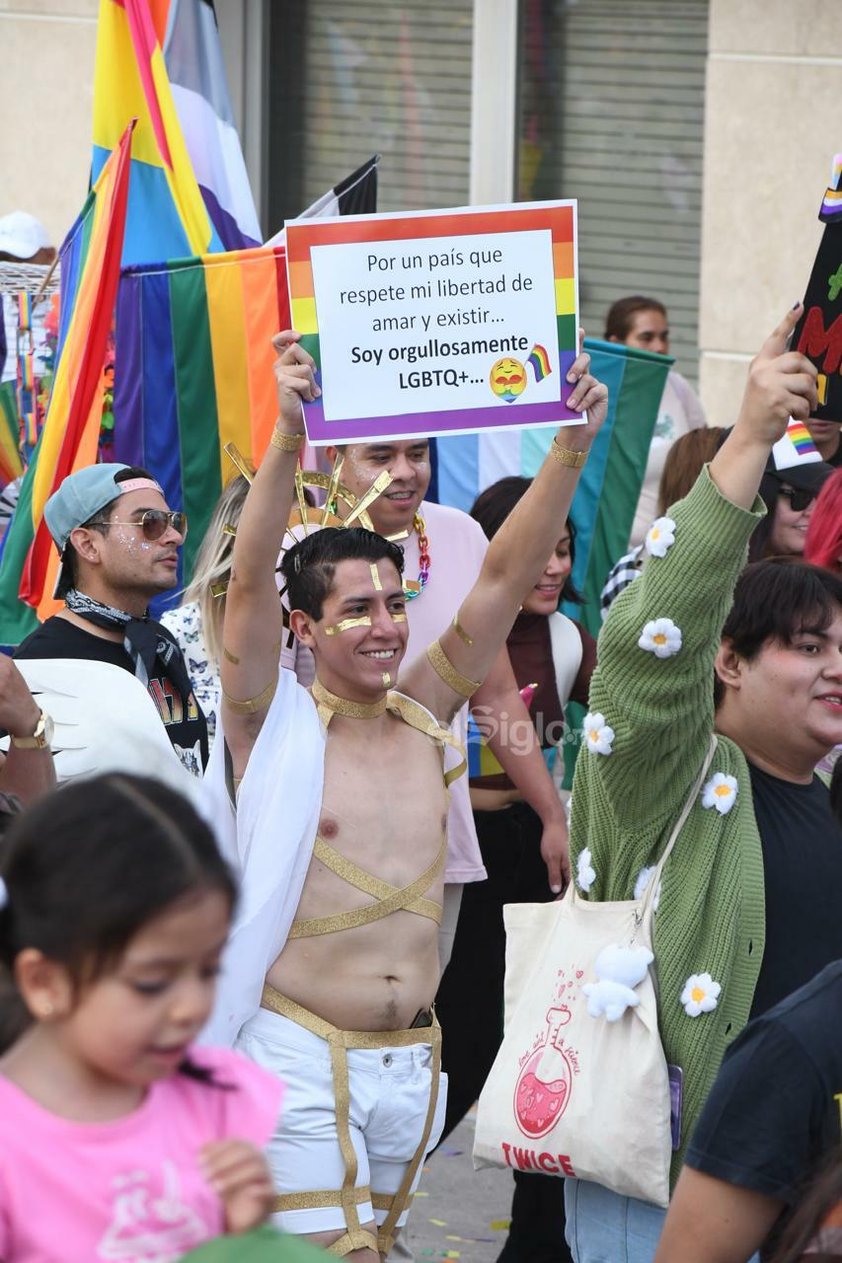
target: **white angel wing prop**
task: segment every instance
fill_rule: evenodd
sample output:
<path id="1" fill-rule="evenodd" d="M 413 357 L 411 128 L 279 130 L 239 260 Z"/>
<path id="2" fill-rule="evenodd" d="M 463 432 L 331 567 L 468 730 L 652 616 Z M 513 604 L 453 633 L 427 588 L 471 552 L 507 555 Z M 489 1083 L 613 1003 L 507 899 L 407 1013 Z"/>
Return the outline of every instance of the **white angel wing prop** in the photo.
<path id="1" fill-rule="evenodd" d="M 79 659 L 22 659 L 15 662 L 39 705 L 53 718 L 55 729 L 52 746 L 57 777 L 60 782 L 117 771 L 155 777 L 196 802 L 200 782 L 185 769 L 170 743 L 161 719 L 147 690 L 137 678 L 116 665 Z"/>

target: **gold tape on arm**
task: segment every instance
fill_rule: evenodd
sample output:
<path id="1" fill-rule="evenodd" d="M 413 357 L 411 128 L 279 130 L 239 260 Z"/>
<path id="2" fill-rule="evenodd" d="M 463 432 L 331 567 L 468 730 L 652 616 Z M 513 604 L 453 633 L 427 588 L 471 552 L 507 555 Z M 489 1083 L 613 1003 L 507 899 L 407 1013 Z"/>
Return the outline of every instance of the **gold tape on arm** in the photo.
<path id="1" fill-rule="evenodd" d="M 467 647 L 472 647 L 474 643 L 473 639 L 465 630 L 461 623 L 459 616 L 460 612 L 458 609 L 453 618 L 452 625 L 455 632 Z"/>
<path id="2" fill-rule="evenodd" d="M 241 700 L 234 699 L 222 688 L 222 695 L 227 705 L 235 715 L 251 715 L 267 709 L 273 699 L 278 683 L 276 678 L 261 692 L 252 698 Z"/>
<path id="3" fill-rule="evenodd" d="M 453 666 L 441 645 L 440 641 L 436 640 L 429 647 L 427 651 L 427 658 L 437 675 L 454 691 L 467 699 L 471 698 L 480 686 L 480 682 L 474 681 L 463 675 Z"/>

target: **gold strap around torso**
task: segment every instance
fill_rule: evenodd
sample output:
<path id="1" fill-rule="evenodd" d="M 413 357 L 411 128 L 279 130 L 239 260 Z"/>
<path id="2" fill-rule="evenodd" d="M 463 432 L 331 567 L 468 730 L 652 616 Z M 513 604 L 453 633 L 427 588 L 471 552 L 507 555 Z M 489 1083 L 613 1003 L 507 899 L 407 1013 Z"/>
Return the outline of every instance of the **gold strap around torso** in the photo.
<path id="1" fill-rule="evenodd" d="M 429 918 L 440 924 L 442 915 L 441 905 L 424 897 L 424 893 L 443 871 L 446 858 L 446 838 L 433 862 L 415 881 L 402 888 L 397 888 L 367 872 L 332 847 L 318 834 L 314 846 L 314 856 L 331 871 L 354 887 L 372 896 L 377 901 L 358 908 L 324 917 L 295 921 L 290 928 L 289 939 L 327 934 L 371 923 L 400 910 L 409 911 Z"/>

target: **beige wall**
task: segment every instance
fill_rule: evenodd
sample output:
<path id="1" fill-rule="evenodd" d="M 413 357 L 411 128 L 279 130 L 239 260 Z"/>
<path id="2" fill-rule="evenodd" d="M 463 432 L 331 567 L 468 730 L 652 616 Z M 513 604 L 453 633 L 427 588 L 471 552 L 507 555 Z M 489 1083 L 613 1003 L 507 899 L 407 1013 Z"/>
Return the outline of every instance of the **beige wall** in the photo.
<path id="1" fill-rule="evenodd" d="M 728 424 L 734 419 L 748 360 L 789 305 L 803 296 L 822 229 L 816 218 L 828 182 L 833 154 L 842 148 L 839 103 L 842 86 L 842 2 L 832 0 L 711 0 L 705 131 L 700 328 L 700 391 L 711 423 Z"/>
<path id="2" fill-rule="evenodd" d="M 94 57 L 98 0 L 0 0 L 0 43 L 3 64 L 0 91 L 0 215 L 16 209 L 28 211 L 43 221 L 58 246 L 80 209 L 87 192 L 91 152 Z"/>

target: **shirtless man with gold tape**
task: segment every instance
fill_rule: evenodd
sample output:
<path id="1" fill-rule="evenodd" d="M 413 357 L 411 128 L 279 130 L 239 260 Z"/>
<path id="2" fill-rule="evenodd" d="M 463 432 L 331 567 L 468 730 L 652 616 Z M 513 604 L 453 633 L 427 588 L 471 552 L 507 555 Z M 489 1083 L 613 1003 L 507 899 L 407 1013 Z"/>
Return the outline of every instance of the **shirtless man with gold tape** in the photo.
<path id="1" fill-rule="evenodd" d="M 447 783 L 461 769 L 448 723 L 486 675 L 561 531 L 587 451 L 606 414 L 607 389 L 588 374 L 589 356 L 580 354 L 571 371 L 571 408 L 588 412 L 588 424 L 561 429 L 533 485 L 489 547 L 480 577 L 451 624 L 425 654 L 399 673 L 408 637 L 399 547 L 363 529 L 319 530 L 286 552 L 283 566 L 294 634 L 313 651 L 317 676 L 310 694 L 277 667 L 282 625 L 274 571 L 293 501 L 296 460 L 304 436 L 301 404 L 318 396 L 312 360 L 289 331 L 277 336 L 275 372 L 280 416 L 239 521 L 226 604 L 221 711 L 229 784 L 238 785 L 236 858 L 241 874 L 241 907 L 221 985 L 223 998 L 212 1038 L 228 1037 L 288 1083 L 280 1127 L 269 1152 L 278 1190 L 278 1224 L 348 1257 L 373 1263 L 390 1248 L 443 1119 L 444 1086 L 439 1087 L 439 1033 L 431 1007 L 439 979 L 437 940 L 446 847 Z"/>

